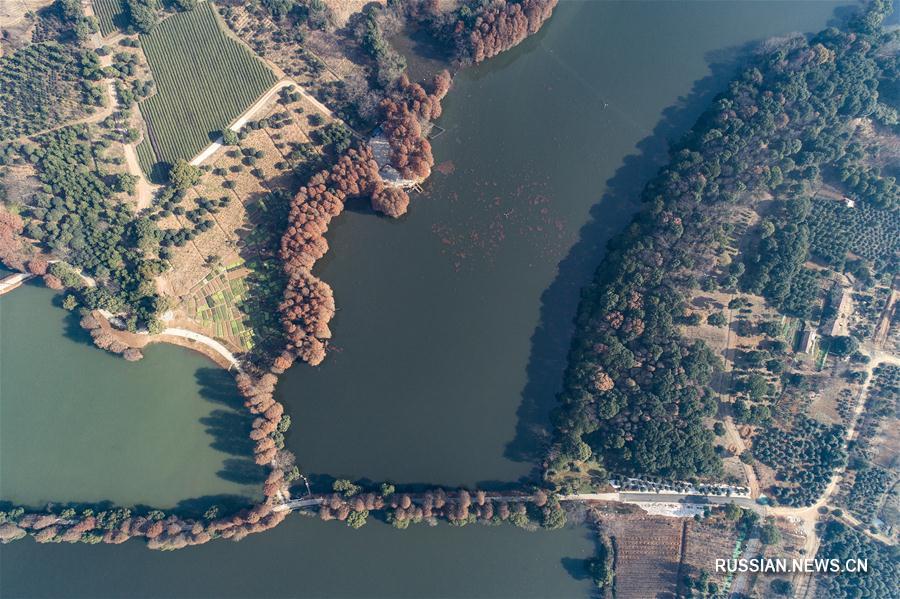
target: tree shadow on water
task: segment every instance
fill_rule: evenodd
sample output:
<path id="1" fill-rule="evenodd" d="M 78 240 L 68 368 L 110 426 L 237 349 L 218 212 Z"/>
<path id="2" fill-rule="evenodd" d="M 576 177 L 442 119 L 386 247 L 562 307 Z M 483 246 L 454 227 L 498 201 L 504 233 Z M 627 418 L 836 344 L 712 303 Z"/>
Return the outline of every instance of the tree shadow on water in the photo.
<path id="1" fill-rule="evenodd" d="M 222 469 L 216 473 L 222 479 L 240 484 L 255 485 L 265 481 L 266 475 L 264 468 L 256 464 L 252 459 L 255 443 L 249 436 L 254 418 L 243 406 L 243 400 L 238 392 L 232 375 L 220 369 L 202 368 L 197 371 L 195 376 L 199 387 L 199 394 L 206 400 L 224 407 L 212 410 L 208 415 L 200 418 L 200 423 L 204 425 L 206 433 L 213 437 L 210 446 L 218 451 L 234 456 L 225 460 Z"/>
<path id="2" fill-rule="evenodd" d="M 245 457 L 252 455 L 255 443 L 248 437 L 252 427 L 252 421 L 247 416 L 234 412 L 222 410 L 215 410 L 199 420 L 206 427 L 206 431 L 213 439 L 209 445 L 218 451 L 233 455 Z"/>
<path id="3" fill-rule="evenodd" d="M 706 53 L 705 57 L 710 74 L 694 83 L 689 93 L 664 110 L 658 123 L 649 135 L 636 144 L 637 152 L 624 158 L 622 164 L 606 183 L 606 190 L 590 211 L 588 220 L 580 230 L 578 240 L 558 266 L 557 276 L 541 297 L 539 322 L 531 338 L 531 350 L 526 372 L 527 380 L 517 414 L 516 436 L 506 445 L 504 456 L 512 461 L 533 463 L 536 467 L 531 476 L 538 478 L 546 446 L 550 440 L 549 415 L 557 403 L 556 395 L 560 392 L 567 361 L 581 289 L 588 283 L 605 254 L 606 245 L 613 236 L 624 229 L 639 207 L 639 198 L 647 182 L 668 160 L 668 147 L 690 129 L 716 96 L 739 71 L 740 67 L 760 42 L 755 42 Z"/>
<path id="4" fill-rule="evenodd" d="M 204 367 L 197 370 L 195 376 L 199 389 L 200 396 L 211 402 L 220 404 L 237 411 L 244 412 L 243 400 L 238 392 L 233 374 L 219 368 Z"/>
<path id="5" fill-rule="evenodd" d="M 577 580 L 585 580 L 590 578 L 584 559 L 567 557 L 563 557 L 560 561 L 563 568 L 571 577 Z"/>
<path id="6" fill-rule="evenodd" d="M 254 485 L 261 484 L 265 481 L 267 476 L 263 467 L 256 464 L 253 460 L 246 458 L 230 458 L 225 460 L 223 469 L 217 472 L 218 476 L 223 479 L 232 482 L 245 485 Z"/>

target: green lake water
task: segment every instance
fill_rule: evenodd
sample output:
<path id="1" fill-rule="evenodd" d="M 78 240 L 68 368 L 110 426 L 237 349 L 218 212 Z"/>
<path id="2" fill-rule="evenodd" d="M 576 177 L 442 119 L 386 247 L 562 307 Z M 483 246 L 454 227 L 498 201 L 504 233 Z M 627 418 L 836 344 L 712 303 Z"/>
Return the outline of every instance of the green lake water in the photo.
<path id="1" fill-rule="evenodd" d="M 528 476 L 538 453 L 564 365 L 578 293 L 601 258 L 605 241 L 628 221 L 641 186 L 665 160 L 665 142 L 687 130 L 754 43 L 774 35 L 819 30 L 835 16 L 836 2 L 562 2 L 543 30 L 512 51 L 457 76 L 439 125 L 447 130 L 432 142 L 439 167 L 399 223 L 375 216 L 360 202 L 336 220 L 328 236 L 331 250 L 316 272 L 334 287 L 338 307 L 332 352 L 321 367 L 294 366 L 276 390 L 294 421 L 287 440 L 305 473 L 401 482 L 499 487 Z M 1 299 L 0 497 L 26 501 L 107 499 L 165 506 L 193 497 L 245 493 L 246 470 L 225 464 L 236 457 L 210 446 L 239 427 L 203 425 L 209 411 L 228 410 L 234 392 L 203 381 L 212 375 L 206 360 L 177 348 L 151 347 L 144 362 L 128 364 L 67 337 L 65 313 L 51 306 L 47 290 L 27 287 Z M 238 543 L 216 542 L 174 553 L 151 552 L 135 541 L 121 546 L 41 546 L 28 539 L 0 548 L 0 597 L 587 597 L 591 591 L 580 561 L 594 550 L 586 528 L 530 533 L 509 527 L 419 527 L 400 532 L 375 522 L 360 530 L 293 516 L 276 529 Z"/>
<path id="2" fill-rule="evenodd" d="M 143 361 L 132 363 L 94 348 L 87 333 L 79 328 L 76 316 L 54 305 L 57 294 L 36 284 L 27 284 L 0 298 L 0 500 L 41 508 L 50 501 L 92 502 L 109 501 L 118 505 L 146 505 L 167 509 L 186 499 L 202 499 L 201 503 L 260 495 L 259 471 L 252 462 L 252 447 L 247 443 L 248 417 L 235 409 L 241 402 L 230 376 L 200 354 L 175 346 L 159 345 L 147 347 Z"/>

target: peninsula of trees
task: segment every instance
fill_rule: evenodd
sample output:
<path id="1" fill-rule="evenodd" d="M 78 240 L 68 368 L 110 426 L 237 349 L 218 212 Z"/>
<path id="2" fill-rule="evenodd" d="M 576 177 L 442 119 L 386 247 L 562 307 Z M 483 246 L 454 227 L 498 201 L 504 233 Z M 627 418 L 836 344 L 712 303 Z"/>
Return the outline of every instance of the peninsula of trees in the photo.
<path id="1" fill-rule="evenodd" d="M 742 261 L 733 263 L 722 284 L 762 294 L 770 304 L 789 314 L 808 310 L 810 271 L 803 265 L 810 253 L 811 197 L 823 180 L 843 179 L 859 190 L 859 200 L 886 214 L 896 209 L 896 183 L 892 177 L 863 163 L 864 152 L 851 133 L 856 119 L 871 118 L 886 127 L 896 127 L 897 52 L 897 33 L 880 27 L 891 6 L 887 0 L 878 0 L 844 29 L 829 28 L 808 39 L 797 35 L 768 46 L 715 100 L 688 134 L 670 149 L 670 162 L 646 185 L 641 197 L 645 207 L 622 234 L 612 240 L 592 282 L 583 291 L 560 404 L 554 415 L 555 439 L 545 461 L 546 477 L 564 488 L 575 484 L 578 472 L 625 472 L 685 478 L 716 475 L 721 467 L 703 418 L 712 415 L 717 404 L 708 386 L 719 361 L 702 342 L 685 339 L 678 327 L 688 315 L 686 296 L 702 284 L 716 286 L 714 252 L 721 227 L 737 204 L 751 205 L 771 199 L 769 222 L 761 224 L 760 241 L 743 253 Z"/>

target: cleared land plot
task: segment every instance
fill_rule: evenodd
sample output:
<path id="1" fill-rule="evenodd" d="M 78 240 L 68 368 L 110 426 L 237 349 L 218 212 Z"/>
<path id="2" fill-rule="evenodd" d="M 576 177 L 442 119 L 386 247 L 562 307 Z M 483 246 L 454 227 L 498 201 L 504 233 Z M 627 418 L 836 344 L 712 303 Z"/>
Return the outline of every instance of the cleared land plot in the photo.
<path id="1" fill-rule="evenodd" d="M 731 578 L 724 573 L 717 573 L 715 567 L 715 559 L 737 557 L 741 555 L 742 546 L 739 542 L 739 536 L 732 523 L 719 518 L 710 522 L 700 522 L 688 521 L 686 536 L 684 562 L 686 575 L 699 576 L 700 572 L 704 571 L 710 575 L 710 580 L 716 582 L 720 589 L 725 587 L 726 582 Z"/>
<path id="2" fill-rule="evenodd" d="M 683 523 L 682 519 L 645 516 L 638 516 L 633 519 L 606 520 L 603 529 L 614 539 L 615 555 L 615 598 L 620 599 L 675 598 L 681 554 Z"/>
<path id="3" fill-rule="evenodd" d="M 107 36 L 113 33 L 124 17 L 124 14 L 121 0 L 93 0 L 93 9 L 99 23 L 99 28 L 102 36 Z"/>
<path id="4" fill-rule="evenodd" d="M 276 81 L 275 75 L 247 49 L 226 35 L 209 2 L 202 2 L 192 11 L 176 14 L 158 24 L 150 34 L 141 36 L 141 44 L 153 74 L 157 93 L 139 104 L 148 128 L 148 138 L 156 161 L 172 164 L 179 159 L 188 160 L 204 148 L 226 127 Z M 139 150 L 143 168 L 150 173 L 146 166 L 146 149 Z"/>
<path id="5" fill-rule="evenodd" d="M 294 174 L 294 169 L 309 171 L 322 150 L 310 140 L 316 128 L 309 123 L 309 115 L 318 113 L 317 108 L 304 97 L 296 97 L 274 96 L 260 111 L 259 119 L 245 125 L 239 145 L 222 147 L 212 155 L 209 163 L 210 171 L 187 193 L 181 206 L 188 213 L 197 207 L 202 197 L 216 202 L 229 197 L 227 205 L 209 216 L 216 225 L 182 246 L 172 248 L 171 269 L 162 276 L 161 286 L 176 302 L 173 308 L 173 324 L 217 338 L 234 351 L 247 351 L 277 341 L 282 329 L 275 309 L 282 296 L 284 286 L 280 262 L 275 260 L 286 211 L 286 201 L 305 179 Z M 191 226 L 186 216 L 172 213 L 159 221 L 161 229 L 178 229 Z M 330 122 L 330 117 L 322 114 L 322 122 Z"/>

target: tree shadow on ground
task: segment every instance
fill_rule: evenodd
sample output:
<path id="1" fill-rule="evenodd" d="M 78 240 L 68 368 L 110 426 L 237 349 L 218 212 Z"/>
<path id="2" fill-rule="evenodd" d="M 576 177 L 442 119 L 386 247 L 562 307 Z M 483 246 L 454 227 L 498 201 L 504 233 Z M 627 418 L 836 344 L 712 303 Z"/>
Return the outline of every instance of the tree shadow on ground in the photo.
<path id="1" fill-rule="evenodd" d="M 539 322 L 531 338 L 531 350 L 526 372 L 527 380 L 517 414 L 517 426 L 514 438 L 507 444 L 504 454 L 507 459 L 536 464 L 532 476 L 537 478 L 546 446 L 550 440 L 549 416 L 556 405 L 566 366 L 581 289 L 588 283 L 605 254 L 605 246 L 613 236 L 624 229 L 639 207 L 640 194 L 648 181 L 668 160 L 668 147 L 690 129 L 714 98 L 739 71 L 740 67 L 759 43 L 755 42 L 707 53 L 705 57 L 710 74 L 694 83 L 689 93 L 663 111 L 660 120 L 651 133 L 637 144 L 637 152 L 624 158 L 623 163 L 606 183 L 606 190 L 590 211 L 589 219 L 580 231 L 578 240 L 558 266 L 558 275 L 542 295 Z"/>

